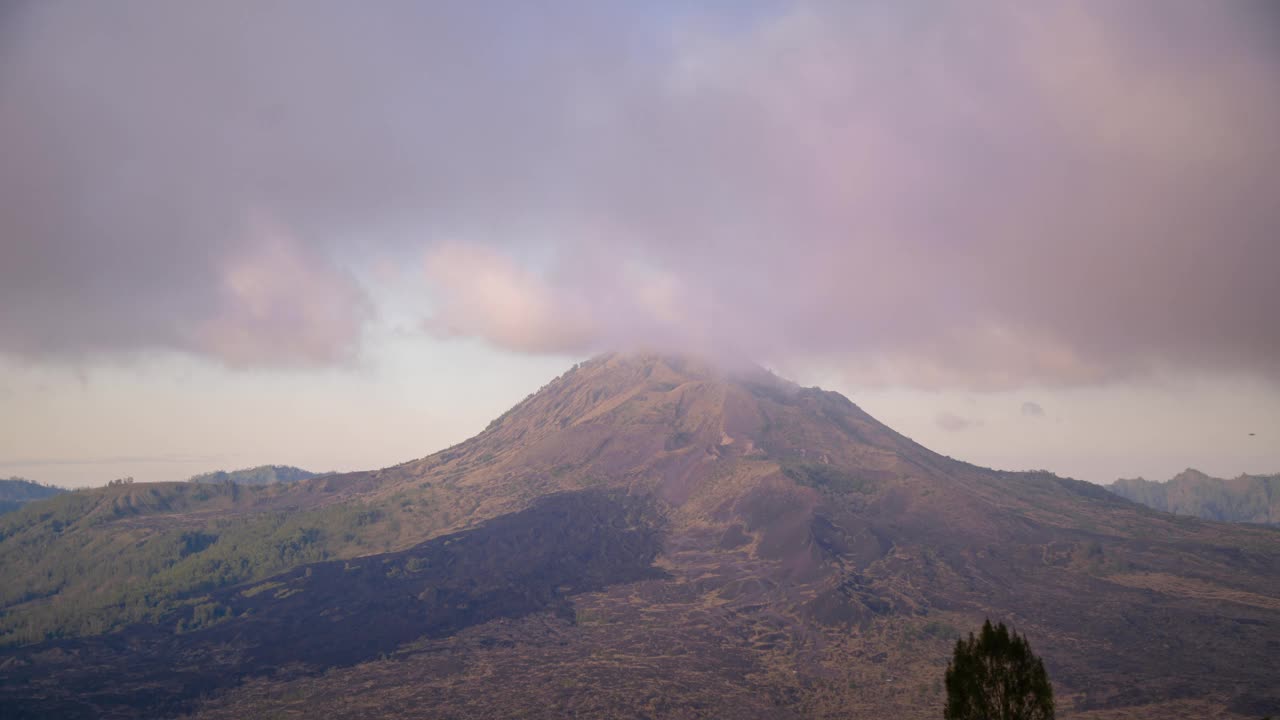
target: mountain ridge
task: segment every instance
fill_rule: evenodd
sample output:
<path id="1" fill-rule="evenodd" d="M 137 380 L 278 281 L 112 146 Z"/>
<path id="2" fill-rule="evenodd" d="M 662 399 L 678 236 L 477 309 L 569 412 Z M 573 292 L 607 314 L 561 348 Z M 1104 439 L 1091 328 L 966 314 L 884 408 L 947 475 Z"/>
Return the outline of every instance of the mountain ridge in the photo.
<path id="1" fill-rule="evenodd" d="M 1120 479 L 1105 487 L 1116 494 L 1160 511 L 1218 521 L 1280 525 L 1280 474 L 1266 475 L 1242 474 L 1233 478 L 1215 478 L 1191 467 L 1166 481 L 1149 481 L 1142 478 Z"/>
<path id="2" fill-rule="evenodd" d="M 305 480 L 328 473 L 316 473 L 293 466 L 268 464 L 230 471 L 218 470 L 194 475 L 187 480 L 192 483 L 207 483 L 230 482 L 245 485 L 266 485 L 280 483 L 287 483 Z"/>
<path id="3" fill-rule="evenodd" d="M 0 515 L 18 510 L 25 504 L 43 499 L 67 492 L 65 489 L 50 485 L 46 485 L 33 481 L 15 476 L 6 479 L 0 478 Z"/>

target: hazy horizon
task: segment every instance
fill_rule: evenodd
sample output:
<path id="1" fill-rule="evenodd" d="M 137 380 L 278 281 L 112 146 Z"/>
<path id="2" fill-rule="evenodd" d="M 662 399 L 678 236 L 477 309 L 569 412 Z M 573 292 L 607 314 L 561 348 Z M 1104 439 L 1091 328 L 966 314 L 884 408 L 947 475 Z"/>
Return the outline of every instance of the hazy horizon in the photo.
<path id="1" fill-rule="evenodd" d="M 198 473 L 274 464 L 292 465 L 317 472 L 378 469 L 435 453 L 475 435 L 493 419 L 583 358 L 543 358 L 535 362 L 506 354 L 476 352 L 487 359 L 485 393 L 477 396 L 471 386 L 456 387 L 445 363 L 436 375 L 417 379 L 417 390 L 392 402 L 383 397 L 361 398 L 363 390 L 386 387 L 366 373 L 341 372 L 330 375 L 331 392 L 302 398 L 293 394 L 290 407 L 302 417 L 281 419 L 310 430 L 317 426 L 348 435 L 349 444 L 317 447 L 304 431 L 263 431 L 258 423 L 244 426 L 232 438 L 236 451 L 218 452 L 203 445 L 202 435 L 164 416 L 132 417 L 126 432 L 141 424 L 160 434 L 152 436 L 187 451 L 173 454 L 105 455 L 68 458 L 17 455 L 0 459 L 0 476 L 15 476 L 68 487 L 89 487 L 126 475 L 138 481 L 182 481 Z M 1047 469 L 1062 475 L 1104 484 L 1125 476 L 1164 481 L 1190 467 L 1221 477 L 1278 472 L 1262 442 L 1255 455 L 1244 452 L 1221 459 L 1193 448 L 1177 452 L 1161 451 L 1162 440 L 1152 429 L 1135 426 L 1146 414 L 1175 413 L 1178 398 L 1194 397 L 1198 407 L 1232 414 L 1238 428 L 1266 426 L 1266 402 L 1237 406 L 1233 393 L 1217 393 L 1215 387 L 1184 387 L 1176 394 L 1157 386 L 1129 388 L 1085 388 L 1061 395 L 1048 410 L 1021 391 L 977 393 L 925 391 L 900 388 L 853 391 L 831 385 L 830 371 L 814 370 L 799 376 L 770 368 L 804 386 L 816 385 L 841 392 L 886 424 L 934 450 L 972 463 L 1008 470 Z M 259 378 L 246 395 L 222 395 L 217 408 L 183 406 L 190 392 L 204 398 L 196 378 L 212 370 L 188 368 L 185 374 L 164 377 L 161 387 L 170 397 L 168 407 L 184 412 L 183 421 L 202 423 L 199 427 L 236 426 L 236 414 L 258 412 L 255 395 L 269 379 Z M 78 404 L 82 423 L 103 423 L 128 401 L 113 393 L 155 386 L 132 370 L 132 379 L 117 378 L 103 386 L 87 378 L 60 395 L 66 414 L 55 404 L 39 419 L 62 424 Z M 1074 457 L 1061 436 L 1064 428 L 1079 428 L 1109 409 L 1114 426 L 1131 426 L 1091 457 Z M 392 438 L 358 429 L 370 412 L 384 412 L 394 407 L 402 431 Z M 414 402 L 419 397 L 445 397 L 448 406 L 462 409 L 453 419 Z M 418 444 L 414 422 L 432 429 L 436 445 Z M 146 435 L 130 445 L 122 432 L 121 446 L 145 449 Z M 1200 430 L 1195 423 L 1173 428 L 1192 437 Z M 349 405 L 329 405 L 344 400 L 365 404 L 353 415 Z M 1157 458 L 1153 461 L 1134 461 L 1138 448 Z M 1031 450 L 1005 447 L 1011 440 L 1034 445 Z M 245 379 L 220 380 L 238 392 Z M 544 376 L 532 376 L 532 366 L 545 370 Z M 47 397 L 56 391 L 47 386 L 38 392 Z"/>

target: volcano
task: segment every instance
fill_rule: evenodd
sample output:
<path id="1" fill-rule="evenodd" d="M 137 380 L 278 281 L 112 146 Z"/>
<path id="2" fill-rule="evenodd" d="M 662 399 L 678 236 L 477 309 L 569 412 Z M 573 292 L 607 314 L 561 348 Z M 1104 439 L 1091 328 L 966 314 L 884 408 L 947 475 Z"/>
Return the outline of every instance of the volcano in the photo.
<path id="1" fill-rule="evenodd" d="M 230 551 L 214 529 L 193 545 L 191 534 L 268 514 L 359 511 L 348 533 L 312 536 L 335 544 L 246 581 L 194 582 L 178 599 L 120 625 L 15 643 L 0 651 L 0 704 L 7 717 L 292 717 L 934 718 L 941 714 L 943 673 L 955 640 L 989 618 L 1013 625 L 1045 660 L 1063 717 L 1257 717 L 1280 712 L 1280 530 L 1164 515 L 1090 484 L 1049 474 L 996 471 L 939 455 L 888 428 L 837 393 L 797 386 L 758 368 L 727 369 L 690 357 L 614 353 L 574 366 L 461 445 L 383 470 L 325 476 L 203 501 L 188 493 L 145 504 L 138 487 L 75 493 L 93 522 L 47 530 L 32 506 L 0 529 L 0 545 L 83 535 L 77 553 L 108 546 L 125 555 L 155 538 L 187 537 L 186 563 Z M 30 613 L 58 602 L 58 593 L 7 603 L 3 613 Z M 6 577 L 29 568 L 5 564 Z"/>

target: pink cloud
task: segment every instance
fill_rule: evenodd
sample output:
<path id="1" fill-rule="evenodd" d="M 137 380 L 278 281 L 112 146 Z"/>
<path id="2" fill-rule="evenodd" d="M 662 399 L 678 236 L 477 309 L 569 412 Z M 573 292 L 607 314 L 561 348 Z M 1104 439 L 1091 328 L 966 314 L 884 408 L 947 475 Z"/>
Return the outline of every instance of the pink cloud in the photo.
<path id="1" fill-rule="evenodd" d="M 640 307 L 618 269 L 618 257 L 638 257 L 668 277 L 683 310 L 671 321 L 641 313 L 617 313 L 594 323 L 605 342 L 696 342 L 761 358 L 815 354 L 840 363 L 854 381 L 1007 389 L 1028 383 L 1087 384 L 1174 367 L 1278 374 L 1280 326 L 1267 319 L 1275 269 L 1280 266 L 1280 211 L 1261 188 L 1280 186 L 1280 138 L 1267 126 L 1280 120 L 1276 48 L 1240 14 L 1206 6 L 1176 4 L 1157 17 L 1103 4 L 942 6 L 927 14 L 812 2 L 736 35 L 692 35 L 678 49 L 662 87 L 634 112 L 644 125 L 624 121 L 592 149 L 609 148 L 588 160 L 594 182 L 580 190 L 587 207 L 605 208 L 615 242 L 586 231 L 562 240 L 562 255 L 590 254 L 601 259 L 555 275 L 562 296 L 591 297 L 591 307 Z"/>
<path id="2" fill-rule="evenodd" d="M 188 339 L 191 348 L 215 357 L 233 366 L 262 365 L 326 365 L 351 361 L 368 308 L 367 301 L 353 279 L 310 251 L 283 227 L 259 218 L 250 225 L 250 236 L 240 253 L 228 257 L 221 268 L 221 299 L 212 315 L 194 328 Z"/>
<path id="3" fill-rule="evenodd" d="M 438 294 L 442 304 L 425 325 L 429 331 L 443 336 L 480 335 L 502 346 L 524 352 L 583 351 L 598 337 L 602 328 L 585 298 L 550 285 L 500 252 L 482 246 L 458 243 L 444 243 L 432 249 L 426 259 L 426 278 Z"/>

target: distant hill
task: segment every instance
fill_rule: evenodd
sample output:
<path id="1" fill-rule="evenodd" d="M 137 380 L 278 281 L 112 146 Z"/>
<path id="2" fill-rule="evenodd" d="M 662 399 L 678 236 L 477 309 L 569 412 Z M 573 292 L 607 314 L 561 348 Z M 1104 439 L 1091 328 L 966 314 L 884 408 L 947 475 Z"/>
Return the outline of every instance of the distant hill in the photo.
<path id="1" fill-rule="evenodd" d="M 198 483 L 216 483 L 231 482 L 242 485 L 266 485 L 295 482 L 312 478 L 320 474 L 301 469 L 293 466 L 277 465 L 264 465 L 255 467 L 231 471 L 215 471 L 190 477 L 189 482 Z"/>
<path id="2" fill-rule="evenodd" d="M 64 489 L 45 485 L 19 477 L 13 477 L 6 479 L 0 479 L 0 515 L 18 509 L 28 502 L 49 497 L 66 492 Z"/>
<path id="3" fill-rule="evenodd" d="M 1107 488 L 1118 495 L 1158 510 L 1216 521 L 1280 524 L 1280 475 L 1241 475 L 1232 479 L 1214 478 L 1194 469 L 1188 469 L 1166 482 L 1155 482 L 1139 478 L 1118 480 Z"/>

